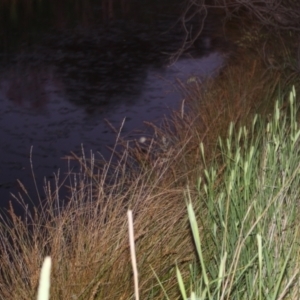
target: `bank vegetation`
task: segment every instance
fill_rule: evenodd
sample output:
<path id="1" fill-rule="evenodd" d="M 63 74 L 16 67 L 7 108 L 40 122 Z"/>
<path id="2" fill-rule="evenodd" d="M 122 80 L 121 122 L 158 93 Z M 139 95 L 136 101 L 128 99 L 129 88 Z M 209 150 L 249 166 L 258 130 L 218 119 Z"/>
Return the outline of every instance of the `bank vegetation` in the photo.
<path id="1" fill-rule="evenodd" d="M 159 127 L 151 124 L 154 134 L 143 142 L 130 143 L 118 139 L 124 150 L 111 154 L 118 157 L 118 163 L 113 159 L 103 163 L 94 153 L 73 157 L 82 168 L 79 174 L 69 173 L 67 178 L 57 179 L 56 187 L 45 186 L 46 200 L 32 212 L 27 211 L 26 218 L 20 218 L 10 209 L 10 219 L 2 222 L 0 232 L 0 294 L 2 299 L 36 299 L 42 262 L 50 254 L 52 262 L 50 299 L 138 299 L 134 289 L 128 230 L 127 209 L 133 212 L 134 239 L 139 277 L 138 292 L 140 299 L 268 299 L 299 299 L 299 236 L 300 156 L 298 112 L 299 104 L 300 43 L 299 32 L 300 9 L 298 1 L 259 1 L 218 0 L 206 2 L 206 6 L 200 1 L 190 2 L 184 20 L 190 13 L 214 9 L 221 13 L 226 37 L 235 43 L 234 50 L 228 54 L 228 63 L 216 78 L 203 85 L 196 81 L 191 84 L 181 83 L 186 95 L 181 108 Z M 71 196 L 61 200 L 59 192 L 61 185 L 68 186 Z M 21 203 L 27 188 L 23 187 L 24 194 L 15 196 Z"/>

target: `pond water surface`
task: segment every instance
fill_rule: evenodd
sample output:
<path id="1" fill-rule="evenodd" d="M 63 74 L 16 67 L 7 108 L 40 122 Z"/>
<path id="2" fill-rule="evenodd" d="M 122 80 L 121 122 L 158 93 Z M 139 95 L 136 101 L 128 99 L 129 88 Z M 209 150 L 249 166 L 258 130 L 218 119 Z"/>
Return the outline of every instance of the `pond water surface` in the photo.
<path id="1" fill-rule="evenodd" d="M 80 155 L 83 147 L 88 154 L 91 150 L 107 159 L 110 155 L 109 147 L 113 147 L 117 135 L 112 127 L 118 130 L 125 119 L 121 132 L 122 137 L 134 139 L 145 130 L 144 121 L 159 122 L 170 110 L 179 108 L 182 96 L 177 87 L 177 78 L 186 83 L 191 76 L 196 76 L 203 80 L 207 77 L 215 75 L 225 63 L 224 54 L 218 45 L 226 42 L 214 38 L 216 27 L 213 17 L 207 19 L 203 33 L 194 45 L 172 64 L 168 58 L 182 46 L 183 36 L 182 27 L 178 20 L 179 16 L 173 11 L 169 14 L 157 14 L 150 21 L 142 22 L 142 18 L 126 17 L 84 27 L 80 22 L 66 28 L 50 27 L 37 34 L 35 39 L 29 38 L 24 41 L 8 43 L 7 49 L 2 45 L 0 72 L 0 189 L 1 207 L 7 207 L 8 201 L 12 199 L 11 193 L 15 194 L 21 191 L 18 179 L 25 185 L 33 199 L 37 198 L 34 186 L 30 159 L 31 155 L 34 174 L 41 194 L 44 178 L 51 181 L 59 168 L 62 175 L 68 173 L 67 162 L 61 159 L 69 155 L 71 151 Z M 157 2 L 153 1 L 153 11 L 158 10 Z M 30 28 L 26 28 L 29 35 Z"/>

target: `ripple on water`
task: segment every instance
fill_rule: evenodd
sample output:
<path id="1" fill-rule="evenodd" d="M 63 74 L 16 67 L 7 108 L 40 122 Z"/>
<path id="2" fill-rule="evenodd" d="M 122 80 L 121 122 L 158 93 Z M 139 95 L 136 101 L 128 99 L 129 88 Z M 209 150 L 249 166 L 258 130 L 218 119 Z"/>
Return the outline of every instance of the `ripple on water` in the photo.
<path id="1" fill-rule="evenodd" d="M 178 109 L 182 97 L 176 86 L 177 78 L 186 83 L 192 82 L 194 77 L 204 78 L 208 76 L 214 76 L 224 63 L 223 53 L 214 52 L 199 58 L 182 58 L 170 66 L 162 65 L 158 66 L 148 62 L 141 63 L 133 56 L 125 53 L 117 59 L 108 61 L 107 57 L 115 57 L 118 52 L 114 51 L 105 55 L 93 44 L 86 52 L 79 43 L 76 49 L 67 50 L 66 44 L 61 46 L 61 50 L 53 49 L 47 50 L 40 48 L 41 53 L 50 51 L 48 56 L 40 54 L 36 56 L 33 64 L 25 54 L 0 69 L 0 138 L 1 142 L 0 155 L 0 196 L 3 201 L 3 206 L 8 205 L 6 200 L 11 199 L 10 192 L 16 192 L 16 179 L 20 179 L 30 192 L 34 191 L 29 157 L 32 149 L 32 161 L 38 186 L 42 187 L 44 177 L 53 179 L 53 174 L 60 167 L 62 175 L 68 173 L 67 162 L 60 159 L 73 151 L 80 155 L 82 143 L 87 151 L 99 152 L 107 158 L 110 154 L 107 147 L 112 147 L 117 136 L 111 126 L 118 130 L 123 120 L 126 120 L 122 130 L 122 137 L 135 138 L 133 131 L 145 128 L 142 122 L 158 120 L 169 113 L 169 109 Z M 131 40 L 127 48 L 139 47 Z"/>

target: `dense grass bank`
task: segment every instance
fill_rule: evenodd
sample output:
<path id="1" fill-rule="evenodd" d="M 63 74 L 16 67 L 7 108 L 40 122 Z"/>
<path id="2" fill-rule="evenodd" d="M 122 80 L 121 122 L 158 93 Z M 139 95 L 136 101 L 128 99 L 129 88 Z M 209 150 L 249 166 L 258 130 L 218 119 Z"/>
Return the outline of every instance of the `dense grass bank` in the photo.
<path id="1" fill-rule="evenodd" d="M 195 204 L 187 188 L 188 211 L 199 263 L 192 266 L 191 279 L 188 289 L 192 289 L 200 299 L 299 299 L 299 258 L 300 250 L 298 242 L 300 225 L 298 220 L 299 208 L 300 153 L 299 142 L 300 130 L 296 119 L 295 90 L 290 93 L 290 106 L 286 109 L 282 109 L 282 100 L 277 102 L 272 118 L 267 121 L 256 115 L 250 127 L 235 128 L 231 123 L 227 139 L 218 141 L 222 157 L 206 169 L 204 178 L 199 178 L 197 187 L 198 193 Z M 182 287 L 182 295 L 186 300 L 186 290 Z M 201 147 L 204 156 L 205 149 Z M 181 282 L 180 272 L 178 276 Z"/>
<path id="2" fill-rule="evenodd" d="M 119 164 L 100 163 L 94 155 L 76 158 L 82 167 L 80 174 L 70 174 L 65 184 L 70 187 L 70 199 L 59 199 L 59 181 L 54 191 L 47 186 L 47 198 L 42 209 L 22 220 L 11 211 L 12 223 L 1 224 L 0 233 L 0 296 L 4 299 L 36 299 L 40 268 L 46 254 L 52 257 L 51 299 L 134 299 L 134 292 L 128 232 L 127 209 L 133 209 L 135 241 L 139 275 L 139 293 L 141 299 L 184 299 L 194 291 L 199 299 L 299 299 L 299 282 L 298 269 L 299 253 L 297 220 L 299 195 L 299 128 L 297 120 L 298 104 L 296 94 L 299 89 L 295 40 L 298 33 L 283 27 L 270 30 L 270 25 L 253 19 L 253 9 L 248 12 L 240 8 L 236 12 L 228 5 L 225 26 L 238 46 L 229 63 L 215 80 L 206 84 L 185 85 L 186 96 L 181 109 L 160 128 L 154 127 L 155 135 L 145 143 L 131 148 L 124 142 L 124 151 L 119 154 Z M 259 33 L 250 35 L 251 29 L 261 25 Z M 58 204 L 64 201 L 64 210 Z"/>

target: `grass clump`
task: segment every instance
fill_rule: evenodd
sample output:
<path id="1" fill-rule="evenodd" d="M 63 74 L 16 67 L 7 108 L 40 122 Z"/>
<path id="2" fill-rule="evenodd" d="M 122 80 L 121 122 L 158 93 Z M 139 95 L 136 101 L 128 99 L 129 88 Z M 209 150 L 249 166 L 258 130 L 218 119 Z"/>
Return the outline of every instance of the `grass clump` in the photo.
<path id="1" fill-rule="evenodd" d="M 127 210 L 132 208 L 135 232 L 135 242 L 139 274 L 139 282 L 141 299 L 158 299 L 164 296 L 153 273 L 153 269 L 164 283 L 167 291 L 172 290 L 179 294 L 176 288 L 176 279 L 172 275 L 176 267 L 175 263 L 184 264 L 194 258 L 182 191 L 179 187 L 165 185 L 164 175 L 169 171 L 174 156 L 168 158 L 164 163 L 154 163 L 152 171 L 134 172 L 122 162 L 112 170 L 108 165 L 100 167 L 92 156 L 89 160 L 86 156 L 81 159 L 82 169 L 80 174 L 69 174 L 70 199 L 60 199 L 58 186 L 53 191 L 48 187 L 47 198 L 41 210 L 37 208 L 34 213 L 28 212 L 24 219 L 19 218 L 11 211 L 11 221 L 2 222 L 0 226 L 0 256 L 1 262 L 0 283 L 0 294 L 3 299 L 36 299 L 40 270 L 44 257 L 50 255 L 52 262 L 50 299 L 130 299 L 134 294 L 128 232 Z M 63 209 L 58 205 L 64 200 Z M 126 152 L 122 159 L 126 160 Z"/>
<path id="2" fill-rule="evenodd" d="M 297 217 L 299 213 L 300 183 L 300 149 L 299 141 L 300 131 L 296 117 L 297 117 L 294 87 L 289 98 L 289 107 L 281 110 L 282 100 L 277 101 L 273 117 L 266 123 L 260 116 L 255 116 L 251 127 L 236 128 L 231 124 L 227 140 L 218 140 L 222 157 L 204 171 L 205 179 L 198 182 L 198 201 L 192 200 L 188 188 L 187 192 L 189 201 L 188 213 L 198 259 L 198 263 L 192 267 L 189 290 L 194 291 L 198 299 L 299 299 L 299 246 L 297 242 L 299 235 L 299 224 Z M 177 274 L 183 298 L 187 299 L 187 295 L 179 269 L 177 267 Z"/>

